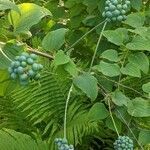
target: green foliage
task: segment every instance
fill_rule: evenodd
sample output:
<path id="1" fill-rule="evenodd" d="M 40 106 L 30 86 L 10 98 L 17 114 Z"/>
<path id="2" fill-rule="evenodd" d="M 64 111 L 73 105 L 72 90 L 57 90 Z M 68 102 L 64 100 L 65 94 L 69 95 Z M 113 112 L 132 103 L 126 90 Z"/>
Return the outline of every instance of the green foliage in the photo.
<path id="1" fill-rule="evenodd" d="M 106 149 L 113 149 L 113 143 L 117 138 L 117 134 L 126 135 L 134 140 L 134 148 L 148 150 L 150 123 L 150 103 L 149 99 L 150 93 L 149 87 L 150 75 L 149 53 L 150 47 L 149 42 L 150 38 L 149 17 L 149 1 L 132 0 L 130 8 L 123 22 L 116 22 L 116 18 L 112 18 L 114 22 L 104 21 L 102 12 L 107 12 L 107 18 L 112 15 L 105 10 L 105 2 L 109 4 L 109 1 L 97 0 L 66 0 L 62 1 L 56 0 L 44 1 L 38 0 L 34 2 L 30 0 L 26 1 L 21 0 L 16 3 L 8 1 L 0 1 L 0 68 L 0 127 L 2 130 L 0 132 L 1 140 L 0 145 L 4 150 L 12 148 L 17 149 L 41 149 L 58 150 L 53 141 L 57 138 L 67 138 L 69 144 L 73 145 L 75 150 Z M 36 82 L 33 79 L 28 86 L 22 87 L 16 82 L 11 80 L 6 69 L 16 57 L 23 52 L 35 53 L 40 56 L 38 61 L 45 67 L 41 72 L 41 79 Z M 21 66 L 26 68 L 25 72 L 32 76 L 38 67 L 35 63 L 32 69 L 26 64 L 33 64 L 31 59 L 26 62 L 21 62 Z M 109 11 L 113 11 L 113 15 L 117 15 L 117 19 L 121 21 L 123 18 L 118 15 L 118 11 L 113 10 L 114 5 L 109 5 Z M 126 5 L 115 5 L 115 9 L 120 10 L 122 14 L 126 13 L 121 9 L 126 9 Z M 21 76 L 22 80 L 27 76 Z M 121 2 L 117 0 L 112 3 Z M 22 69 L 18 68 L 21 74 Z M 101 32 L 105 27 L 105 32 Z M 11 77 L 15 78 L 14 73 Z M 93 64 L 91 65 L 91 59 Z"/>

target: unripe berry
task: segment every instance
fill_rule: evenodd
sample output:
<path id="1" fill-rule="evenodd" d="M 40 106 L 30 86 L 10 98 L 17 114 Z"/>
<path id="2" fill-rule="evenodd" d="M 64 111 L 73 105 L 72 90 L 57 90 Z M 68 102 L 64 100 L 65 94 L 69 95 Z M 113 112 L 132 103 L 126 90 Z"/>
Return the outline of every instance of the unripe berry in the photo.
<path id="1" fill-rule="evenodd" d="M 19 60 L 22 61 L 26 61 L 26 57 L 24 56 L 20 56 Z"/>
<path id="2" fill-rule="evenodd" d="M 28 64 L 31 65 L 34 63 L 34 62 L 32 58 L 28 58 L 27 61 Z"/>
<path id="3" fill-rule="evenodd" d="M 38 59 L 37 58 L 37 55 L 35 54 L 30 54 L 30 57 L 34 60 Z"/>
<path id="4" fill-rule="evenodd" d="M 120 11 L 118 10 L 116 10 L 111 13 L 115 16 L 118 16 L 120 13 Z"/>
<path id="5" fill-rule="evenodd" d="M 17 68 L 17 73 L 20 74 L 24 73 L 24 68 L 20 66 Z"/>
<path id="6" fill-rule="evenodd" d="M 23 61 L 22 63 L 21 61 L 21 66 L 24 67 L 28 66 L 27 65 L 27 63 Z"/>
<path id="7" fill-rule="evenodd" d="M 109 11 L 106 12 L 106 17 L 111 18 L 112 17 L 112 13 Z"/>
<path id="8" fill-rule="evenodd" d="M 118 21 L 122 21 L 123 20 L 123 16 L 118 16 L 117 19 Z"/>
<path id="9" fill-rule="evenodd" d="M 125 4 L 121 7 L 126 10 L 128 9 L 128 8 L 127 4 Z"/>
<path id="10" fill-rule="evenodd" d="M 20 80 L 23 81 L 27 80 L 28 78 L 27 74 L 23 74 L 21 75 L 20 76 Z"/>
<path id="11" fill-rule="evenodd" d="M 11 73 L 11 77 L 12 79 L 16 79 L 17 77 L 16 73 Z"/>

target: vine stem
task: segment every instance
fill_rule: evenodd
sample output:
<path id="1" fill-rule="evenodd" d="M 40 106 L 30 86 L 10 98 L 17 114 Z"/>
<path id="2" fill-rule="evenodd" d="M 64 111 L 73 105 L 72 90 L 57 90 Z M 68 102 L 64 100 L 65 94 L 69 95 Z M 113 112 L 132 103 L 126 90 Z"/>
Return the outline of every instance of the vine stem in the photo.
<path id="1" fill-rule="evenodd" d="M 131 129 L 124 118 L 123 117 L 121 113 L 119 113 L 121 112 L 117 110 L 117 111 L 124 122 L 128 128 L 130 132 L 133 136 L 136 141 L 141 148 L 141 150 L 144 150 L 142 146 L 139 142 Z"/>
<path id="2" fill-rule="evenodd" d="M 55 59 L 54 58 L 53 56 L 46 53 L 44 53 L 38 50 L 34 49 L 32 49 L 32 48 L 28 46 L 27 51 L 41 56 L 51 59 Z"/>
<path id="3" fill-rule="evenodd" d="M 101 32 L 97 43 L 96 48 L 93 55 L 92 60 L 90 66 L 89 71 L 90 73 L 92 68 L 96 55 L 96 54 L 98 50 L 99 45 L 104 31 L 107 24 L 107 20 L 104 24 Z"/>
<path id="4" fill-rule="evenodd" d="M 67 133 L 66 131 L 67 129 L 67 113 L 69 101 L 70 99 L 73 86 L 73 84 L 72 84 L 69 90 L 66 102 L 65 108 L 64 121 L 64 139 L 66 139 L 67 135 L 66 137 Z"/>
<path id="5" fill-rule="evenodd" d="M 110 116 L 112 120 L 114 127 L 119 138 L 119 135 L 120 137 L 118 130 L 114 119 L 112 113 L 111 108 L 110 99 L 108 97 L 108 104 Z"/>
<path id="6" fill-rule="evenodd" d="M 93 31 L 105 22 L 107 21 L 105 20 L 101 22 L 97 25 L 87 32 L 80 38 L 67 49 L 66 51 L 70 50 L 72 48 L 77 44 L 83 39 L 90 33 Z"/>

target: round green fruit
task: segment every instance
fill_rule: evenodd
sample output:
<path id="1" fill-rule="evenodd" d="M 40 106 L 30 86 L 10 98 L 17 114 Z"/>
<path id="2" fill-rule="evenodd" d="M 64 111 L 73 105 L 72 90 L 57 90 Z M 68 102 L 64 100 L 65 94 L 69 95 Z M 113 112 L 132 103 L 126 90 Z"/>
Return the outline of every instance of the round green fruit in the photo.
<path id="1" fill-rule="evenodd" d="M 118 21 L 122 21 L 123 20 L 123 16 L 118 16 L 117 19 Z"/>
<path id="2" fill-rule="evenodd" d="M 20 66 L 17 68 L 17 73 L 19 74 L 23 74 L 24 72 L 24 68 Z"/>
<path id="3" fill-rule="evenodd" d="M 17 78 L 17 74 L 15 73 L 11 73 L 11 77 L 12 79 L 16 79 Z"/>
<path id="4" fill-rule="evenodd" d="M 112 12 L 113 16 L 117 16 L 120 15 L 120 11 L 118 10 L 116 10 Z"/>
<path id="5" fill-rule="evenodd" d="M 128 8 L 127 4 L 125 4 L 121 7 L 126 10 L 128 9 Z"/>
<path id="6" fill-rule="evenodd" d="M 116 6 L 114 5 L 109 5 L 109 10 L 113 11 L 114 10 L 116 9 Z"/>
<path id="7" fill-rule="evenodd" d="M 25 68 L 27 65 L 27 63 L 23 61 L 22 63 L 21 61 L 21 66 Z"/>
<path id="8" fill-rule="evenodd" d="M 20 56 L 19 60 L 22 61 L 26 61 L 26 57 L 24 56 Z"/>
<path id="9" fill-rule="evenodd" d="M 29 56 L 29 54 L 27 52 L 23 52 L 21 55 L 26 57 L 27 59 Z"/>
<path id="10" fill-rule="evenodd" d="M 39 69 L 39 65 L 36 63 L 35 62 L 32 66 L 33 71 L 38 71 Z"/>
<path id="11" fill-rule="evenodd" d="M 20 76 L 20 81 L 24 81 L 28 79 L 28 75 L 27 74 L 23 74 L 21 75 Z"/>
<path id="12" fill-rule="evenodd" d="M 34 60 L 38 59 L 37 58 L 37 55 L 35 54 L 30 54 L 30 57 Z"/>
<path id="13" fill-rule="evenodd" d="M 122 5 L 120 4 L 118 4 L 117 7 L 120 11 L 122 9 Z"/>
<path id="14" fill-rule="evenodd" d="M 112 13 L 109 11 L 106 12 L 106 17 L 111 18 L 112 17 Z"/>
<path id="15" fill-rule="evenodd" d="M 34 62 L 32 58 L 28 58 L 27 61 L 28 64 L 31 65 L 34 63 Z"/>
<path id="16" fill-rule="evenodd" d="M 36 73 L 32 70 L 32 69 L 28 71 L 28 76 L 32 78 L 34 77 Z"/>

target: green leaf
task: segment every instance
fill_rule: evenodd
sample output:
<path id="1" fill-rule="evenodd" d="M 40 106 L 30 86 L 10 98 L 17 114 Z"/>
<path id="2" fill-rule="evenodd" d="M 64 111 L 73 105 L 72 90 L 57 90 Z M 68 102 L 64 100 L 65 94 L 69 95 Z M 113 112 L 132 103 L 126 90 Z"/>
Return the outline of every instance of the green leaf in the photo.
<path id="1" fill-rule="evenodd" d="M 149 69 L 149 60 L 147 56 L 143 53 L 141 52 L 137 52 L 139 53 L 136 53 L 129 55 L 128 59 L 130 63 L 132 63 L 139 68 L 146 74 L 148 73 Z"/>
<path id="2" fill-rule="evenodd" d="M 0 10 L 5 10 L 10 9 L 15 11 L 20 14 L 20 11 L 17 5 L 14 3 L 8 0 L 0 0 Z"/>
<path id="3" fill-rule="evenodd" d="M 21 52 L 23 51 L 23 46 L 19 45 L 17 45 L 14 41 L 10 41 L 7 43 L 6 44 L 1 42 L 0 45 L 0 68 L 3 69 L 7 69 L 11 62 L 11 60 L 14 60 L 15 56 L 16 56 Z"/>
<path id="4" fill-rule="evenodd" d="M 139 134 L 138 140 L 140 144 L 145 145 L 149 144 L 150 142 L 150 131 L 147 131 L 141 130 Z"/>
<path id="5" fill-rule="evenodd" d="M 136 98 L 129 102 L 127 106 L 127 110 L 130 115 L 136 117 L 149 117 L 150 115 L 150 102 L 149 100 L 145 100 L 139 97 L 140 98 Z"/>
<path id="6" fill-rule="evenodd" d="M 146 51 L 150 51 L 150 44 L 149 39 L 143 38 L 145 37 L 137 36 L 135 37 L 134 37 L 132 41 L 126 45 L 126 49 L 127 48 L 131 50 L 139 50 Z"/>
<path id="7" fill-rule="evenodd" d="M 131 6 L 138 11 L 140 11 L 140 9 L 141 9 L 143 4 L 142 1 L 143 0 L 131 0 Z"/>
<path id="8" fill-rule="evenodd" d="M 102 72 L 103 74 L 110 77 L 114 77 L 120 75 L 120 69 L 119 65 L 114 63 L 115 64 L 111 63 L 107 63 L 103 61 L 101 61 L 99 65 L 97 67 L 98 71 Z"/>
<path id="9" fill-rule="evenodd" d="M 150 93 L 150 82 L 147 83 L 142 85 L 142 90 L 147 93 Z"/>
<path id="10" fill-rule="evenodd" d="M 68 30 L 64 28 L 59 28 L 61 29 L 58 29 L 54 31 L 49 32 L 44 38 L 42 42 L 42 44 L 43 48 L 47 51 L 52 51 L 60 49 L 63 44 L 64 44 L 65 40 L 65 35 Z"/>
<path id="11" fill-rule="evenodd" d="M 128 31 L 129 31 L 136 34 L 140 35 L 142 38 L 146 38 L 150 39 L 150 27 L 139 27 L 133 30 L 134 29 L 128 29 Z"/>
<path id="12" fill-rule="evenodd" d="M 145 21 L 145 17 L 143 13 L 133 13 L 128 15 L 126 21 L 125 19 L 124 23 L 135 28 L 140 27 L 142 27 L 143 26 Z"/>
<path id="13" fill-rule="evenodd" d="M 114 44 L 119 46 L 124 45 L 124 43 L 128 38 L 128 33 L 127 29 L 123 28 L 119 28 L 115 30 L 108 30 L 103 32 L 103 34 L 108 40 L 109 41 Z"/>
<path id="14" fill-rule="evenodd" d="M 66 55 L 65 55 L 64 51 L 60 50 L 60 52 L 59 50 L 55 56 L 54 61 L 53 61 L 56 66 L 62 65 L 68 63 L 70 61 L 70 57 Z"/>
<path id="15" fill-rule="evenodd" d="M 105 51 L 101 54 L 102 58 L 103 58 L 107 59 L 111 61 L 116 62 L 119 60 L 118 56 L 118 52 L 116 50 L 110 49 Z"/>
<path id="16" fill-rule="evenodd" d="M 64 68 L 71 76 L 76 77 L 78 74 L 78 70 L 75 63 L 71 60 L 70 59 L 69 63 L 65 64 Z"/>
<path id="17" fill-rule="evenodd" d="M 0 146 L 2 150 L 30 150 L 48 150 L 48 144 L 47 144 L 44 142 L 40 140 L 37 140 L 37 141 L 33 139 L 28 135 L 18 132 L 15 131 L 10 129 L 1 129 L 0 132 L 0 140 L 1 138 Z"/>
<path id="18" fill-rule="evenodd" d="M 73 82 L 74 82 L 74 84 L 86 94 L 90 99 L 95 100 L 98 94 L 98 92 L 97 79 L 95 77 L 88 73 L 85 73 L 75 78 Z"/>
<path id="19" fill-rule="evenodd" d="M 111 97 L 113 102 L 117 105 L 119 106 L 123 106 L 123 105 L 127 106 L 128 101 L 130 101 L 130 99 L 124 95 L 121 91 L 115 90 L 117 91 L 113 92 Z"/>
<path id="20" fill-rule="evenodd" d="M 31 27 L 36 24 L 44 17 L 50 15 L 50 16 L 52 15 L 50 11 L 43 7 L 41 7 L 35 4 L 31 3 L 21 3 L 23 4 L 19 4 L 18 7 L 20 9 L 21 15 L 20 15 L 15 11 L 12 10 L 8 15 L 9 20 L 11 24 L 12 24 L 14 28 L 14 32 L 16 33 L 20 33 L 30 30 Z"/>
<path id="21" fill-rule="evenodd" d="M 112 130 L 116 132 L 116 129 L 115 128 L 112 120 L 111 117 L 109 117 L 107 118 L 105 124 L 106 122 L 106 127 L 107 127 Z M 122 127 L 122 122 L 115 116 L 113 116 L 115 123 L 116 126 L 119 133 L 121 133 Z"/>
<path id="22" fill-rule="evenodd" d="M 123 74 L 135 77 L 139 77 L 140 78 L 141 77 L 141 73 L 139 68 L 135 65 L 133 63 L 129 63 L 127 64 L 126 65 L 126 66 L 122 68 L 121 67 L 121 71 Z"/>
<path id="23" fill-rule="evenodd" d="M 94 121 L 96 121 L 104 119 L 109 115 L 109 113 L 104 104 L 102 103 L 97 102 L 97 103 L 94 104 L 91 108 L 88 114 L 88 119 Z"/>

